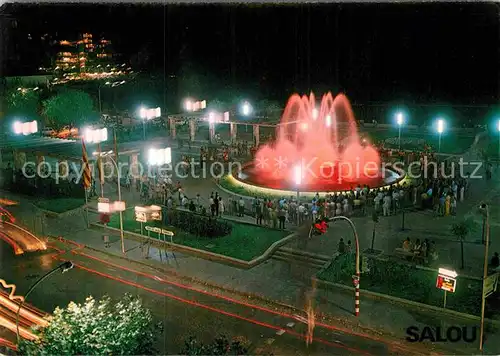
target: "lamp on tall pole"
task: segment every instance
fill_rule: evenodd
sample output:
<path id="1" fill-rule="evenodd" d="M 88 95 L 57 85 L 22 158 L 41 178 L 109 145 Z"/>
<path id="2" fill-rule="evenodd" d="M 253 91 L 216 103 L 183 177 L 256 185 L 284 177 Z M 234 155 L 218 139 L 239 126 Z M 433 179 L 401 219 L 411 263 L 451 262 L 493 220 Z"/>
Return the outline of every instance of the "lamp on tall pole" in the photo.
<path id="1" fill-rule="evenodd" d="M 99 158 L 98 162 L 99 164 L 98 166 L 100 182 L 101 190 L 101 196 L 104 197 L 104 175 L 102 170 L 101 153 L 101 142 L 106 141 L 108 137 L 107 128 L 97 129 L 86 128 L 84 131 L 84 140 L 89 143 L 96 143 L 97 145 Z"/>
<path id="2" fill-rule="evenodd" d="M 139 110 L 139 115 L 142 120 L 143 124 L 143 139 L 146 140 L 146 129 L 145 124 L 146 126 L 146 121 L 149 120 L 157 118 L 161 116 L 161 111 L 160 107 L 150 109 L 144 108 L 146 107 L 141 107 Z"/>
<path id="3" fill-rule="evenodd" d="M 438 153 L 442 152 L 441 151 L 441 141 L 442 133 L 444 132 L 444 128 L 445 124 L 443 118 L 442 120 L 441 118 L 437 120 L 437 131 L 439 135 L 438 148 Z"/>
<path id="4" fill-rule="evenodd" d="M 402 112 L 398 112 L 396 116 L 396 120 L 398 127 L 398 133 L 399 131 L 398 138 L 398 146 L 400 150 L 401 148 L 401 129 L 404 122 L 404 116 Z"/>
<path id="5" fill-rule="evenodd" d="M 121 193 L 121 174 L 120 169 L 117 162 L 118 158 L 118 153 L 116 150 L 115 154 L 116 160 L 109 154 L 113 153 L 112 151 L 105 154 L 99 153 L 100 157 L 99 158 L 101 159 L 108 156 L 111 160 L 117 172 L 117 185 L 118 199 L 121 205 L 119 210 L 120 230 L 120 237 L 121 241 L 122 253 L 124 254 L 126 253 L 124 243 L 124 238 L 123 219 L 123 215 L 122 213 L 125 208 L 125 204 L 122 200 Z M 115 138 L 116 141 L 116 135 Z M 115 146 L 116 148 L 116 143 Z"/>
<path id="6" fill-rule="evenodd" d="M 353 278 L 353 282 L 355 287 L 355 316 L 359 316 L 360 304 L 360 259 L 359 244 L 359 240 L 357 232 L 354 224 L 352 220 L 344 216 L 336 216 L 328 220 L 334 222 L 332 221 L 343 220 L 348 222 L 352 230 L 355 240 L 355 270 L 356 274 Z"/>
<path id="7" fill-rule="evenodd" d="M 486 299 L 485 294 L 485 285 L 488 275 L 488 260 L 489 238 L 489 209 L 488 204 L 482 203 L 479 208 L 482 213 L 485 217 L 486 227 L 486 233 L 485 250 L 483 272 L 483 279 L 482 296 L 481 315 L 480 338 L 480 342 L 479 347 L 480 351 L 483 351 L 484 322 L 485 306 Z"/>
<path id="8" fill-rule="evenodd" d="M 19 306 L 16 315 L 16 325 L 17 343 L 19 346 L 20 341 L 19 322 L 20 312 L 26 300 L 33 290 L 42 282 L 56 272 L 60 270 L 63 274 L 74 267 L 73 263 L 69 261 L 65 261 L 65 262 L 61 264 L 44 275 L 40 278 L 30 287 Z"/>

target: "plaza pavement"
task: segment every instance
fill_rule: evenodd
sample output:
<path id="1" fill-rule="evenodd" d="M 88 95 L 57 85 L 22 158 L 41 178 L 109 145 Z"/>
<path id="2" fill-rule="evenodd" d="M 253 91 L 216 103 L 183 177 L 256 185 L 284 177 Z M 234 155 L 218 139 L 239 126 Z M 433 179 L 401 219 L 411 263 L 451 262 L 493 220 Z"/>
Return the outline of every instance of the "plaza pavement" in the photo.
<path id="1" fill-rule="evenodd" d="M 244 270 L 176 252 L 174 257 L 170 251 L 166 260 L 164 253 L 161 260 L 159 250 L 154 247 L 150 249 L 149 259 L 144 258 L 138 242 L 126 240 L 126 257 L 131 265 L 138 263 L 146 264 L 163 271 L 246 294 L 259 296 L 303 310 L 304 306 L 304 296 L 311 287 L 310 277 L 315 271 L 281 261 L 270 260 L 249 270 Z M 422 328 L 426 325 L 433 326 L 448 326 L 452 325 L 467 326 L 478 326 L 477 322 L 420 310 L 385 301 L 365 298 L 361 289 L 361 312 L 358 318 L 353 316 L 354 297 L 351 292 L 337 291 L 326 291 L 319 289 L 317 293 L 317 313 L 320 317 L 324 314 L 332 317 L 335 322 L 355 330 L 361 329 L 370 333 L 391 337 L 405 345 L 406 328 L 415 325 Z M 84 244 L 89 247 L 116 256 L 122 256 L 119 236 L 111 234 L 111 248 L 105 248 L 102 239 L 102 232 L 87 229 L 84 216 L 71 216 L 63 218 L 45 218 L 44 235 L 60 236 Z M 36 209 L 24 198 L 17 197 L 21 204 L 16 210 L 16 217 L 27 226 L 40 230 L 35 224 Z M 495 329 L 487 332 L 487 339 L 484 350 L 495 355 L 500 349 L 500 339 Z M 445 347 L 451 353 L 475 353 L 477 344 L 447 344 L 438 346 Z M 91 219 L 97 219 L 97 214 L 91 214 Z M 10 194 L 10 198 L 17 198 Z"/>
<path id="2" fill-rule="evenodd" d="M 144 259 L 137 242 L 126 240 L 127 256 L 130 260 L 148 264 L 164 270 L 245 293 L 254 294 L 303 309 L 305 292 L 310 288 L 310 278 L 314 271 L 285 262 L 270 260 L 250 270 L 243 270 L 175 252 L 176 260 L 169 254 L 169 259 L 160 261 L 159 252 L 155 247 L 151 248 L 150 259 Z M 474 211 L 479 202 L 484 201 L 494 204 L 499 196 L 500 171 L 496 171 L 491 181 L 473 179 L 467 200 L 458 205 L 457 217 L 433 217 L 431 212 L 416 212 L 405 215 L 405 227 L 410 229 L 401 233 L 401 215 L 380 218 L 374 247 L 390 254 L 409 235 L 412 239 L 427 238 L 436 241 L 441 263 L 450 265 L 458 270 L 460 245 L 449 232 L 450 225 L 465 216 L 475 216 Z M 328 292 L 318 290 L 318 311 L 333 316 L 343 323 L 368 329 L 375 333 L 387 333 L 404 342 L 406 327 L 413 325 L 477 325 L 477 323 L 435 313 L 421 311 L 384 301 L 365 298 L 361 290 L 361 312 L 358 318 L 352 316 L 354 299 L 351 294 L 342 291 Z M 88 230 L 83 217 L 76 216 L 56 219 L 40 218 L 36 210 L 30 203 L 30 199 L 2 192 L 2 196 L 19 200 L 23 203 L 15 208 L 16 215 L 22 223 L 40 233 L 42 225 L 44 235 L 62 236 L 93 248 L 121 256 L 120 242 L 117 236 L 113 237 L 110 249 L 105 249 L 102 242 L 102 232 Z M 335 253 L 339 238 L 350 239 L 350 232 L 340 223 L 334 223 L 325 236 L 310 240 L 307 250 L 326 254 Z M 480 229 L 466 245 L 466 270 L 459 273 L 481 275 L 485 246 L 476 243 L 480 236 Z M 206 200 L 211 192 L 217 190 L 211 181 L 189 178 L 182 181 L 188 197 L 194 197 L 198 192 Z M 370 247 L 372 228 L 371 217 L 353 218 L 359 233 L 361 250 Z M 500 215 L 496 209 L 491 215 L 491 252 L 500 250 L 500 244 L 494 237 L 500 229 Z M 491 353 L 498 353 L 500 339 L 495 331 L 488 331 L 485 350 Z M 129 207 L 139 201 L 138 193 L 122 191 Z M 105 196 L 112 198 L 117 189 L 107 183 Z M 477 159 L 477 153 L 472 151 L 467 159 Z M 475 345 L 463 345 L 471 348 L 468 353 L 473 353 Z M 218 192 L 227 201 L 228 195 L 224 192 Z M 92 219 L 97 219 L 97 215 L 91 215 Z M 41 224 L 38 219 L 46 219 Z"/>

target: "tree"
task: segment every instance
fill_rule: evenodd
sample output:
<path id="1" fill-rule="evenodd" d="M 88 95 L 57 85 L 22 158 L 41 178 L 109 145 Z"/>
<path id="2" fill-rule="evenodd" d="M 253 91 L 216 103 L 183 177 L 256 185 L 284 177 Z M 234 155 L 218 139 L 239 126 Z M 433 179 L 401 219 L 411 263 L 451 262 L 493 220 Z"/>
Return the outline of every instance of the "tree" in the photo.
<path id="1" fill-rule="evenodd" d="M 457 223 L 454 223 L 451 227 L 451 232 L 459 239 L 461 247 L 461 269 L 464 269 L 464 240 L 471 232 L 475 230 L 475 223 L 472 218 L 469 218 Z"/>
<path id="2" fill-rule="evenodd" d="M 98 119 L 98 114 L 93 109 L 93 103 L 90 95 L 80 90 L 75 90 L 67 89 L 52 97 L 44 101 L 43 104 L 44 109 L 43 112 L 47 119 L 50 125 L 57 129 L 67 125 L 74 126 Z"/>
<path id="3" fill-rule="evenodd" d="M 143 306 L 139 298 L 126 294 L 121 300 L 113 304 L 110 298 L 106 296 L 98 301 L 89 296 L 83 305 L 72 302 L 64 309 L 56 308 L 52 316 L 47 317 L 49 324 L 44 328 L 35 328 L 34 333 L 40 337 L 36 341 L 22 340 L 19 346 L 20 354 L 31 355 L 113 355 L 136 354 L 152 354 L 156 351 L 153 346 L 158 329 L 161 333 L 161 325 L 153 325 L 151 312 Z"/>
<path id="4" fill-rule="evenodd" d="M 39 91 L 24 88 L 16 86 L 8 89 L 5 98 L 8 116 L 16 116 L 25 117 L 32 120 L 36 119 L 38 116 L 38 110 L 40 99 Z"/>
<path id="5" fill-rule="evenodd" d="M 219 356 L 232 355 L 247 355 L 248 349 L 244 346 L 242 341 L 235 339 L 233 339 L 230 343 L 226 336 L 219 336 L 210 344 L 206 345 L 198 341 L 194 337 L 189 338 L 189 340 L 185 342 L 185 346 L 180 355 L 187 355 L 191 356 L 200 355 L 215 355 Z"/>

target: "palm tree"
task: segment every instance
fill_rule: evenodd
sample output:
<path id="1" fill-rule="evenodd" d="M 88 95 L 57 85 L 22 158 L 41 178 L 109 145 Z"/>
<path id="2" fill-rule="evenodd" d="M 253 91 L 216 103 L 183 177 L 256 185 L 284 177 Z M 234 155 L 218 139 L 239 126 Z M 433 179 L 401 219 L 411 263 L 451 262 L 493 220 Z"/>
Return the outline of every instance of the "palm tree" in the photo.
<path id="1" fill-rule="evenodd" d="M 473 219 L 469 218 L 458 223 L 454 223 L 451 227 L 451 232 L 459 239 L 461 247 L 461 269 L 464 269 L 464 241 L 467 236 L 468 235 L 474 230 L 475 226 Z"/>

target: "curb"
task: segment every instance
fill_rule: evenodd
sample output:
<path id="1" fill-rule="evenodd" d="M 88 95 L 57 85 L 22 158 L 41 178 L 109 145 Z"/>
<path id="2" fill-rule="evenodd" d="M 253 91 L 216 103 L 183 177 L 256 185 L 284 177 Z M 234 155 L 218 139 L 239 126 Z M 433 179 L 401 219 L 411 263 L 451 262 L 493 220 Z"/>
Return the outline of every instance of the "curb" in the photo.
<path id="1" fill-rule="evenodd" d="M 124 235 L 128 235 L 128 237 L 136 241 L 142 242 L 146 239 L 151 241 L 155 245 L 161 247 L 170 246 L 175 250 L 176 250 L 212 261 L 219 262 L 240 268 L 249 269 L 269 259 L 274 252 L 280 247 L 287 243 L 298 236 L 298 234 L 293 233 L 275 242 L 261 255 L 255 258 L 250 261 L 246 261 L 239 259 L 215 253 L 194 248 L 166 241 L 161 241 L 157 239 L 132 232 L 124 230 Z M 91 223 L 91 227 L 102 229 L 106 229 L 114 232 L 118 232 L 121 230 L 96 223 Z"/>
<path id="2" fill-rule="evenodd" d="M 479 316 L 463 313 L 448 309 L 437 307 L 430 305 L 388 295 L 370 291 L 363 289 L 361 291 L 363 295 L 366 295 L 373 299 L 379 299 L 388 300 L 396 303 L 419 308 L 420 309 L 425 309 L 438 312 L 442 314 L 447 314 L 451 316 L 477 321 L 482 320 Z M 322 287 L 328 289 L 328 287 L 334 287 L 342 289 L 346 291 L 354 292 L 356 288 L 340 284 L 322 280 L 316 277 L 311 278 L 316 282 L 318 287 Z M 491 324 L 496 326 L 500 326 L 500 321 L 486 318 L 484 320 Z"/>
<path id="3" fill-rule="evenodd" d="M 173 275 L 181 279 L 194 283 L 203 285 L 223 291 L 227 291 L 234 294 L 244 297 L 251 298 L 265 302 L 272 303 L 279 306 L 290 309 L 299 314 L 303 312 L 302 310 L 294 306 L 281 302 L 272 299 L 252 292 L 244 292 L 236 289 L 200 279 L 193 277 L 181 274 L 176 271 L 155 266 L 145 262 L 127 257 L 119 254 L 99 249 L 91 246 L 83 245 L 83 248 L 116 258 L 147 267 L 162 273 Z M 54 237 L 50 237 L 51 240 L 56 241 L 60 241 Z M 80 244 L 74 241 L 73 241 L 75 244 Z M 72 241 L 71 239 L 66 241 Z"/>

